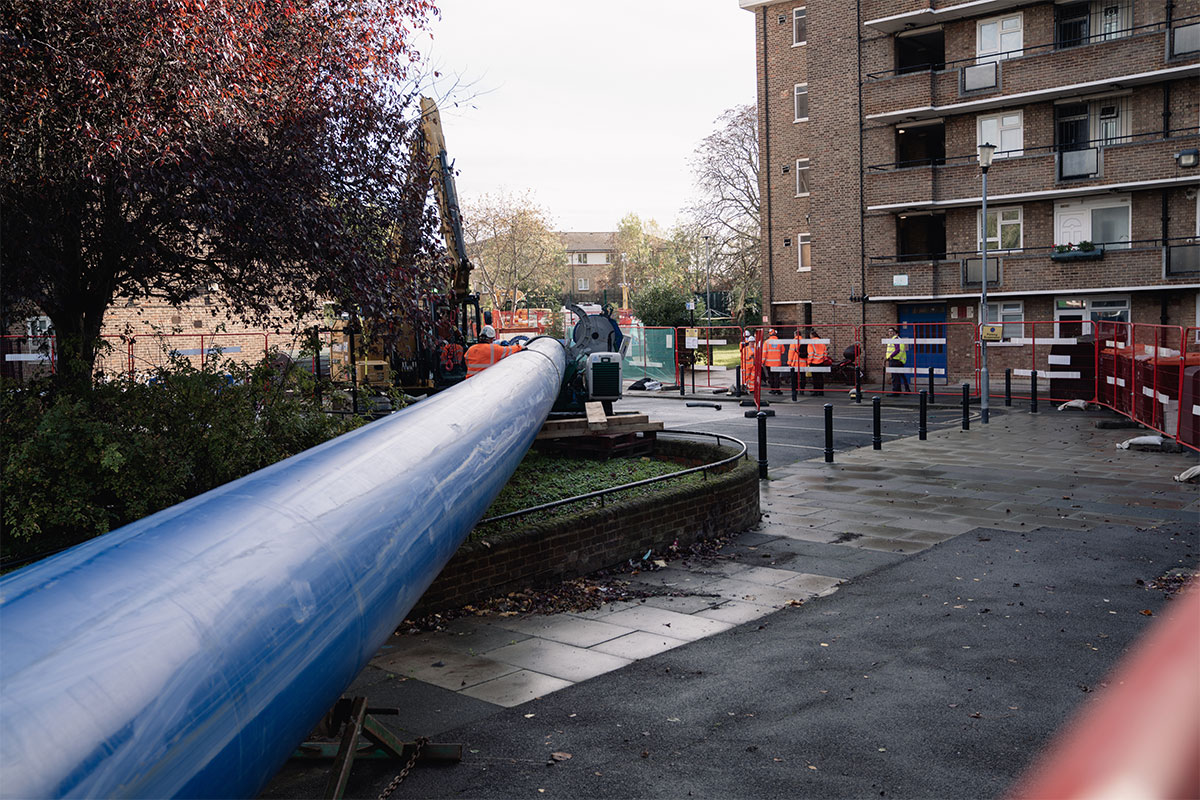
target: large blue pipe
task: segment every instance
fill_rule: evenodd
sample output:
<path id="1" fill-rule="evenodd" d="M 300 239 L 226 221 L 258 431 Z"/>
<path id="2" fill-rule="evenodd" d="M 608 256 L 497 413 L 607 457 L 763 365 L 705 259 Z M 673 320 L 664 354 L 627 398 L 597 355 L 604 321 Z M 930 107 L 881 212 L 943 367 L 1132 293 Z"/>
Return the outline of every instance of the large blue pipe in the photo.
<path id="1" fill-rule="evenodd" d="M 563 346 L 544 338 L 465 383 L 377 422 L 0 579 L 0 795 L 7 797 L 254 797 L 404 618 L 502 488 L 526 452 L 555 400 L 566 367 Z"/>

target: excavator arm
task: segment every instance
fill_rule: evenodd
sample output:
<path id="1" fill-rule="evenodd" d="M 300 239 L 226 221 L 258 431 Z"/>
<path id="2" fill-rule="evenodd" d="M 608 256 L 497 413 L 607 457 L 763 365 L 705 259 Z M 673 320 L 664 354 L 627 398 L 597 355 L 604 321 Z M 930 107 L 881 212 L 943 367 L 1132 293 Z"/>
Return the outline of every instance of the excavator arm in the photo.
<path id="1" fill-rule="evenodd" d="M 464 300 L 470 293 L 470 273 L 473 267 L 467 255 L 460 211 L 452 166 L 449 161 L 438 109 L 436 104 L 430 97 L 421 97 L 421 122 L 425 151 L 433 177 L 433 187 L 439 207 L 442 231 L 447 250 L 454 262 L 450 287 L 455 301 Z"/>

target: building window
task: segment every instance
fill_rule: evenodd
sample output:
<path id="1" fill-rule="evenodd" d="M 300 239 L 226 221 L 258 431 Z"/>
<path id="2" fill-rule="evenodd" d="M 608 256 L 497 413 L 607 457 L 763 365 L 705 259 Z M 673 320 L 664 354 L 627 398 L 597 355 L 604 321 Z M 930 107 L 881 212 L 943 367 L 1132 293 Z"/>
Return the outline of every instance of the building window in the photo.
<path id="1" fill-rule="evenodd" d="M 1132 23 L 1132 3 L 1128 0 L 1093 0 L 1089 2 L 1077 2 L 1058 5 L 1055 10 L 1055 43 L 1057 48 L 1068 48 L 1095 41 L 1102 41 L 1129 36 Z"/>
<path id="2" fill-rule="evenodd" d="M 1019 52 L 1023 47 L 1023 22 L 1022 13 L 983 20 L 977 22 L 977 63 L 984 63 L 1019 56 Z"/>
<path id="3" fill-rule="evenodd" d="M 988 303 L 986 309 L 987 318 L 984 323 L 991 324 L 1002 323 L 1002 335 L 1004 340 L 1021 337 L 1023 333 L 1023 301 L 1005 301 L 1007 302 Z"/>
<path id="4" fill-rule="evenodd" d="M 989 209 L 987 217 L 986 235 L 988 251 L 1021 249 L 1022 245 L 1022 207 L 1009 207 L 1007 208 Z M 982 234 L 979 239 L 979 246 L 982 250 L 983 239 Z"/>
<path id="5" fill-rule="evenodd" d="M 808 107 L 808 84 L 796 84 L 794 91 L 794 109 L 795 117 L 794 122 L 798 122 L 807 121 L 809 112 Z"/>
<path id="6" fill-rule="evenodd" d="M 1129 296 L 1091 296 L 1060 298 L 1055 300 L 1055 337 L 1087 336 L 1093 333 L 1090 321 L 1130 322 L 1130 303 Z"/>
<path id="7" fill-rule="evenodd" d="M 590 278 L 577 278 L 577 291 L 586 291 L 590 290 Z"/>
<path id="8" fill-rule="evenodd" d="M 934 123 L 913 125 L 908 123 L 896 127 L 896 151 L 898 167 L 933 166 L 944 164 L 945 156 L 945 124 L 940 121 Z"/>
<path id="9" fill-rule="evenodd" d="M 811 261 L 811 233 L 797 233 L 798 255 L 798 271 L 803 272 L 811 271 L 812 266 Z"/>
<path id="10" fill-rule="evenodd" d="M 1129 249 L 1131 237 L 1131 208 L 1130 199 L 1128 195 L 1119 197 L 1105 197 L 1057 203 L 1055 207 L 1055 245 L 1077 244 L 1086 241 L 1104 245 L 1105 249 Z"/>
<path id="11" fill-rule="evenodd" d="M 977 117 L 977 144 L 991 143 L 997 147 L 995 158 L 1001 158 L 1023 155 L 1023 113 L 1018 111 Z"/>
<path id="12" fill-rule="evenodd" d="M 810 191 L 809 177 L 810 163 L 810 159 L 797 159 L 795 168 L 796 174 L 796 197 L 809 195 Z"/>
<path id="13" fill-rule="evenodd" d="M 946 256 L 946 218 L 944 214 L 902 214 L 897 217 L 897 241 L 898 251 L 897 260 L 902 262 L 943 260 Z"/>
<path id="14" fill-rule="evenodd" d="M 576 253 L 576 262 L 580 264 L 588 264 L 588 253 Z"/>
<path id="15" fill-rule="evenodd" d="M 798 46 L 806 44 L 807 40 L 806 7 L 793 9 L 793 46 Z"/>

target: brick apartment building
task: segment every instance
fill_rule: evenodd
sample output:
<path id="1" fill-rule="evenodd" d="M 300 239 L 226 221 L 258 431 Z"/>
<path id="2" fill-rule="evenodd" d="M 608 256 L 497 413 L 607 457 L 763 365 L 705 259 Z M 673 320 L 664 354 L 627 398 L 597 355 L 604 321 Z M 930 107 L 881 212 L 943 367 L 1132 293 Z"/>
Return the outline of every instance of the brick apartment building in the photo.
<path id="1" fill-rule="evenodd" d="M 1105 318 L 1176 325 L 1200 325 L 1200 166 L 1182 166 L 1175 154 L 1200 147 L 1200 0 L 1088 0 L 1060 3 L 1013 0 L 829 0 L 819 3 L 738 0 L 742 8 L 755 13 L 763 218 L 764 317 L 774 324 L 976 320 L 980 288 L 981 176 L 976 147 L 987 140 L 997 146 L 988 188 L 989 318 L 1006 322 Z M 1097 251 L 1054 254 L 1055 245 L 1097 242 Z"/>
<path id="2" fill-rule="evenodd" d="M 564 232 L 559 234 L 568 260 L 568 265 L 564 297 L 573 302 L 603 302 L 607 296 L 608 303 L 619 304 L 621 298 L 620 275 L 617 270 L 618 252 L 615 232 Z"/>

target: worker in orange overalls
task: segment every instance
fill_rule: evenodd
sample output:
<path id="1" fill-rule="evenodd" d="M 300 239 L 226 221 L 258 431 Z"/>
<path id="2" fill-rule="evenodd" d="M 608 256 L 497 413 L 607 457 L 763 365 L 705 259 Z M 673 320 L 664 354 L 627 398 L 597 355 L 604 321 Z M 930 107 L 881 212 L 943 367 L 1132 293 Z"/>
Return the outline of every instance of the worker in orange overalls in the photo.
<path id="1" fill-rule="evenodd" d="M 832 360 L 829 355 L 827 345 L 823 343 L 809 343 L 807 347 L 808 356 L 806 364 L 810 367 L 828 367 L 832 365 Z M 811 373 L 813 380 L 813 389 L 812 396 L 824 396 L 825 373 L 821 371 L 815 371 Z M 807 339 L 814 339 L 819 338 L 814 328 L 808 327 Z M 806 375 L 801 372 L 799 388 L 803 392 L 806 387 Z"/>
<path id="2" fill-rule="evenodd" d="M 742 390 L 742 394 L 752 394 L 757 390 L 759 374 L 756 365 L 756 344 L 754 335 L 752 331 L 746 330 L 740 351 Z"/>
<path id="3" fill-rule="evenodd" d="M 787 364 L 795 370 L 798 376 L 798 387 L 802 393 L 805 386 L 805 369 L 808 364 L 807 347 L 798 342 L 803 338 L 802 329 L 796 328 L 794 336 L 795 342 L 788 347 Z"/>
<path id="4" fill-rule="evenodd" d="M 496 333 L 494 328 L 490 325 L 484 325 L 480 332 L 478 343 L 466 350 L 467 379 L 479 373 L 506 357 L 518 352 L 523 348 L 519 345 L 502 345 L 494 342 Z"/>
<path id="5" fill-rule="evenodd" d="M 779 340 L 776 330 L 772 328 L 768 332 L 768 336 L 763 345 L 763 367 L 771 387 L 770 394 L 781 395 L 780 384 L 780 373 L 771 368 L 783 366 L 783 351 L 785 346 Z"/>

